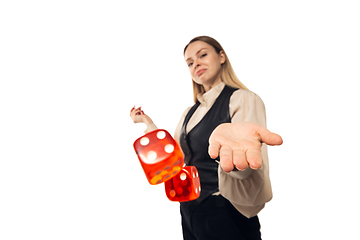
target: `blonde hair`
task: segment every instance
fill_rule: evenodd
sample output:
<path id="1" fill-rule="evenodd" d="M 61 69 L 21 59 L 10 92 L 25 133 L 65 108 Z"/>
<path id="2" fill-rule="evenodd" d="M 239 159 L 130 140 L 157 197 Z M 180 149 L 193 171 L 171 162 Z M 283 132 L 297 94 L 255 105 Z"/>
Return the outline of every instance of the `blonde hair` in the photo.
<path id="1" fill-rule="evenodd" d="M 248 88 L 238 79 L 224 50 L 220 44 L 219 42 L 212 38 L 207 36 L 200 36 L 193 39 L 185 46 L 184 50 L 184 54 L 190 44 L 197 41 L 201 41 L 209 44 L 214 47 L 215 50 L 219 55 L 222 50 L 225 56 L 225 61 L 222 65 L 221 70 L 221 79 L 224 83 L 225 84 L 231 87 L 236 88 L 244 89 L 248 90 Z M 202 94 L 205 93 L 205 89 L 202 85 L 198 84 L 193 80 L 192 82 L 193 86 L 194 103 L 198 102 L 197 98 L 198 94 Z"/>

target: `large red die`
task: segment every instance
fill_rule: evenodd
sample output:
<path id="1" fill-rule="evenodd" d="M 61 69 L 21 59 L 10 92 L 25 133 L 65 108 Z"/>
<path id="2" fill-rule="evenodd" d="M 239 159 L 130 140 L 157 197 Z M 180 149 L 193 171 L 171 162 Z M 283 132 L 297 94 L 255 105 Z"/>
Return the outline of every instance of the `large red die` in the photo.
<path id="1" fill-rule="evenodd" d="M 138 139 L 134 143 L 134 148 L 137 154 L 145 174 L 150 184 L 154 185 L 159 184 L 170 179 L 179 173 L 184 164 L 183 155 L 181 150 L 174 138 L 165 130 L 160 129 L 148 133 Z"/>
<path id="2" fill-rule="evenodd" d="M 176 201 L 180 202 L 189 201 L 197 199 L 200 195 L 201 190 L 199 176 L 196 167 L 192 166 L 187 166 L 180 171 L 177 175 L 168 181 L 165 182 L 165 189 L 167 197 L 172 201 Z"/>

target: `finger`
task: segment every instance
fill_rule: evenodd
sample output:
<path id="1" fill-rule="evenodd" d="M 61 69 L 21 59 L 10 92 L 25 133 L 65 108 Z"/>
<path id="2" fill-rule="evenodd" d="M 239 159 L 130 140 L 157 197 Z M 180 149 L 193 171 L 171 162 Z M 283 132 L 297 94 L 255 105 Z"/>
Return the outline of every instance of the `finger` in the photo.
<path id="1" fill-rule="evenodd" d="M 135 108 L 135 106 L 131 109 L 131 113 L 136 111 L 141 110 L 141 107 L 137 108 Z"/>
<path id="2" fill-rule="evenodd" d="M 219 143 L 215 141 L 211 141 L 210 143 L 209 141 L 209 145 L 208 152 L 211 158 L 213 159 L 217 158 L 219 154 L 220 148 L 221 147 Z"/>
<path id="3" fill-rule="evenodd" d="M 234 150 L 233 153 L 233 162 L 235 166 L 238 170 L 242 171 L 248 168 L 249 166 L 247 162 L 245 152 L 241 150 Z"/>
<path id="4" fill-rule="evenodd" d="M 228 146 L 222 146 L 220 150 L 220 162 L 222 169 L 226 172 L 230 172 L 234 169 L 233 158 L 233 153 L 232 149 Z"/>
<path id="5" fill-rule="evenodd" d="M 248 163 L 251 168 L 255 170 L 261 168 L 263 162 L 262 157 L 261 150 L 259 149 L 249 149 L 246 153 L 246 158 Z"/>
<path id="6" fill-rule="evenodd" d="M 280 135 L 271 132 L 267 129 L 263 127 L 261 127 L 258 131 L 258 133 L 262 142 L 266 143 L 268 145 L 280 145 L 284 142 L 283 141 Z"/>
<path id="7" fill-rule="evenodd" d="M 131 114 L 136 115 L 134 116 L 141 115 L 142 110 L 136 109 L 134 110 L 133 110 Z"/>

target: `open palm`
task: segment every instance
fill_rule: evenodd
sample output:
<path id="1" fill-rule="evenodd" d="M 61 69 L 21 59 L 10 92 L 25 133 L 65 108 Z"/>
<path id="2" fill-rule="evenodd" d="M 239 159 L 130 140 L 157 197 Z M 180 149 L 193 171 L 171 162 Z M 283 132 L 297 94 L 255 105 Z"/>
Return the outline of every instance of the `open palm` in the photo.
<path id="1" fill-rule="evenodd" d="M 266 143 L 268 145 L 281 145 L 283 141 L 280 135 L 271 132 L 267 129 L 258 124 L 250 122 L 238 122 L 236 123 L 225 123 L 220 125 L 214 130 L 209 139 L 209 154 L 211 158 L 216 158 L 220 155 L 220 165 L 225 172 L 229 172 L 236 168 L 240 170 L 244 170 L 249 167 L 253 169 L 259 169 L 262 165 L 262 160 L 261 149 L 262 143 Z"/>

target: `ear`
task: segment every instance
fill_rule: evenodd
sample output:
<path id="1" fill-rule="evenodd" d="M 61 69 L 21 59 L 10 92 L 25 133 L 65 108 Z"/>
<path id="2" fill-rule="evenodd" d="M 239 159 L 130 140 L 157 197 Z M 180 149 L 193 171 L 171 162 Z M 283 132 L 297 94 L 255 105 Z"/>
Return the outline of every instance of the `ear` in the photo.
<path id="1" fill-rule="evenodd" d="M 224 51 L 222 49 L 219 54 L 220 58 L 221 65 L 222 64 L 224 64 L 226 60 L 226 56 Z"/>

